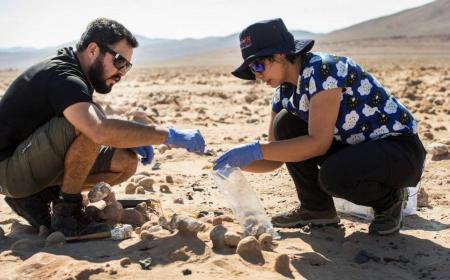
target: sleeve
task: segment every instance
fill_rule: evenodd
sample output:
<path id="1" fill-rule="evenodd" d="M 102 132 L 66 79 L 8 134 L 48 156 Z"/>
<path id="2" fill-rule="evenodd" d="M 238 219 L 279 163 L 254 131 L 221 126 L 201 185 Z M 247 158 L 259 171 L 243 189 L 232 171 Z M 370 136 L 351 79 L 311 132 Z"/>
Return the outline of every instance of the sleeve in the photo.
<path id="1" fill-rule="evenodd" d="M 305 71 L 309 74 L 305 80 L 308 84 L 307 89 L 307 94 L 309 99 L 319 92 L 326 90 L 337 88 L 342 88 L 346 87 L 347 75 L 348 75 L 349 65 L 346 57 L 341 57 L 330 55 L 324 55 L 318 60 L 309 67 L 303 71 L 303 75 L 305 78 Z"/>
<path id="2" fill-rule="evenodd" d="M 286 83 L 281 85 L 276 89 L 272 99 L 272 111 L 276 113 L 280 112 L 283 108 L 287 109 L 289 104 L 289 100 L 294 93 L 296 88 Z"/>
<path id="3" fill-rule="evenodd" d="M 59 77 L 51 83 L 50 88 L 48 94 L 49 101 L 54 110 L 58 115 L 62 114 L 65 109 L 70 106 L 76 103 L 83 102 L 92 102 L 92 98 L 90 94 L 89 89 L 85 82 L 80 78 L 76 76 L 70 75 L 66 75 L 68 76 Z"/>

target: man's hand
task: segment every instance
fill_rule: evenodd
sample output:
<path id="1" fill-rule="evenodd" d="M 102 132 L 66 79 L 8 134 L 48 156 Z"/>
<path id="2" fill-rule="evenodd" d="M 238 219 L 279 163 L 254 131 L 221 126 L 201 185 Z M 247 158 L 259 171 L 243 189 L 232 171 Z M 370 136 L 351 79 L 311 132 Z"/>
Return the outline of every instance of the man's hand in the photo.
<path id="1" fill-rule="evenodd" d="M 231 149 L 226 152 L 216 160 L 215 160 L 214 164 L 215 164 L 213 169 L 216 170 L 220 169 L 226 166 L 227 164 L 233 167 L 243 167 L 247 165 L 256 160 L 261 160 L 263 159 L 259 142 L 258 141 L 253 143 L 245 144 L 237 146 Z"/>
<path id="2" fill-rule="evenodd" d="M 152 146 L 143 146 L 141 147 L 131 148 L 129 149 L 141 156 L 141 163 L 144 165 L 150 164 L 152 161 L 154 157 L 154 150 Z"/>
<path id="3" fill-rule="evenodd" d="M 175 147 L 184 148 L 191 152 L 202 154 L 204 153 L 205 146 L 205 142 L 203 137 L 198 129 L 186 130 L 178 130 L 174 128 L 170 128 L 165 142 L 167 145 L 171 145 Z"/>

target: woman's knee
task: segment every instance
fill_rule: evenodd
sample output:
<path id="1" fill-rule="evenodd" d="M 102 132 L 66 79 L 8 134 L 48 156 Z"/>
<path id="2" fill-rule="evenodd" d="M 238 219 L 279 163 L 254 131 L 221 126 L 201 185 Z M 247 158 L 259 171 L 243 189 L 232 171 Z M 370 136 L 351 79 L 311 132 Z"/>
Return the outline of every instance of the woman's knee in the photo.
<path id="1" fill-rule="evenodd" d="M 302 120 L 298 117 L 288 112 L 287 110 L 283 109 L 276 115 L 273 121 L 273 125 L 274 135 L 276 140 L 283 140 L 305 135 L 309 134 L 308 133 L 308 128 L 307 123 Z"/>
<path id="2" fill-rule="evenodd" d="M 346 192 L 345 188 L 347 184 L 345 181 L 345 173 L 339 165 L 332 161 L 325 161 L 321 166 L 319 172 L 318 178 L 320 187 L 326 192 L 331 195 L 337 197 L 341 197 L 345 196 L 345 192 Z"/>

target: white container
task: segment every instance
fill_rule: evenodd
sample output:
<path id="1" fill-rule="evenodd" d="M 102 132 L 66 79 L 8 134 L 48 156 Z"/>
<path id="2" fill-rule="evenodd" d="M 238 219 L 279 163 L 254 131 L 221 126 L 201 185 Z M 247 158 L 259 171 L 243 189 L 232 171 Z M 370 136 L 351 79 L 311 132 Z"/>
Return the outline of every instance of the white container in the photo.
<path id="1" fill-rule="evenodd" d="M 339 212 L 347 214 L 368 220 L 373 220 L 374 216 L 373 208 L 369 207 L 358 205 L 341 198 L 333 198 L 336 209 Z M 404 216 L 412 215 L 416 213 L 417 201 L 417 195 L 419 191 L 420 182 L 417 186 L 413 187 L 408 187 L 408 200 L 405 209 L 403 209 L 402 214 Z"/>
<path id="2" fill-rule="evenodd" d="M 274 230 L 270 220 L 267 216 L 261 203 L 256 194 L 245 178 L 240 169 L 226 165 L 225 167 L 216 171 L 212 171 L 212 175 L 214 180 L 229 206 L 232 210 L 234 215 L 242 226 L 243 230 L 245 236 L 252 235 L 259 235 L 265 232 L 269 233 L 276 239 L 281 239 L 280 235 Z"/>

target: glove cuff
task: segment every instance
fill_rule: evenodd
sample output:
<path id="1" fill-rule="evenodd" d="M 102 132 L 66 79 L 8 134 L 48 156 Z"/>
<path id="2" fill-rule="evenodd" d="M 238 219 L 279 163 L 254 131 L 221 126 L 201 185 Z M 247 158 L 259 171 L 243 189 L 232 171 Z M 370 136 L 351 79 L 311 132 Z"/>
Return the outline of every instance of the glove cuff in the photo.
<path id="1" fill-rule="evenodd" d="M 263 158 L 261 148 L 259 141 L 256 141 L 254 144 L 254 150 L 253 148 L 254 156 L 255 160 L 262 160 Z"/>

